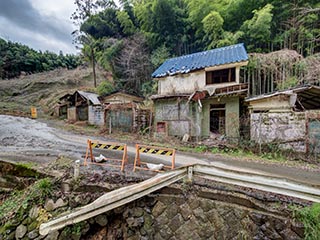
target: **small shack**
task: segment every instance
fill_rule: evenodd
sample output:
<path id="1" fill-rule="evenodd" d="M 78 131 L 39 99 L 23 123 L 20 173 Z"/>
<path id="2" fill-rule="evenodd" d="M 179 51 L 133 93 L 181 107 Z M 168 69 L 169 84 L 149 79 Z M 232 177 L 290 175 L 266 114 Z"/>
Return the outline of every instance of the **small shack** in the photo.
<path id="1" fill-rule="evenodd" d="M 320 153 L 320 87 L 314 86 L 303 86 L 288 90 L 278 91 L 271 94 L 267 94 L 245 99 L 249 105 L 250 117 L 250 139 L 260 144 L 271 143 L 279 144 L 281 148 L 292 149 L 299 152 L 316 153 Z"/>
<path id="2" fill-rule="evenodd" d="M 109 130 L 110 133 L 114 130 L 119 130 L 125 132 L 138 132 L 149 127 L 151 114 L 151 110 L 144 106 L 143 102 L 144 98 L 124 92 L 118 91 L 105 96 L 101 97 L 101 99 L 105 108 L 105 118 L 106 126 Z"/>
<path id="3" fill-rule="evenodd" d="M 59 98 L 58 103 L 55 105 L 53 115 L 60 118 L 65 119 L 67 118 L 68 106 L 69 108 L 70 103 L 68 99 L 72 96 L 71 94 L 67 94 Z"/>
<path id="4" fill-rule="evenodd" d="M 101 126 L 104 125 L 104 110 L 98 98 L 98 94 L 81 91 L 76 91 L 76 92 L 68 97 L 68 101 L 70 104 L 68 108 L 67 115 L 67 119 L 71 121 L 87 121 L 90 123 L 89 124 Z"/>

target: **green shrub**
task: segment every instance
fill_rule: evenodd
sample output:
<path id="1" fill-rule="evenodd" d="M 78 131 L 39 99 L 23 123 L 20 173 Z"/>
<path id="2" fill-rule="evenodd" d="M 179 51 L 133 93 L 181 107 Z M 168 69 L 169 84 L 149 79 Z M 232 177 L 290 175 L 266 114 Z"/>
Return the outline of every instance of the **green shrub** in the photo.
<path id="1" fill-rule="evenodd" d="M 320 233 L 320 203 L 314 203 L 311 207 L 307 207 L 299 209 L 294 210 L 295 219 L 296 218 L 302 222 L 305 228 L 305 239 L 308 240 L 312 240 L 319 239 Z"/>
<path id="2" fill-rule="evenodd" d="M 109 94 L 110 93 L 114 91 L 115 89 L 112 83 L 108 81 L 105 81 L 101 82 L 99 86 L 97 88 L 97 92 L 100 96 Z"/>

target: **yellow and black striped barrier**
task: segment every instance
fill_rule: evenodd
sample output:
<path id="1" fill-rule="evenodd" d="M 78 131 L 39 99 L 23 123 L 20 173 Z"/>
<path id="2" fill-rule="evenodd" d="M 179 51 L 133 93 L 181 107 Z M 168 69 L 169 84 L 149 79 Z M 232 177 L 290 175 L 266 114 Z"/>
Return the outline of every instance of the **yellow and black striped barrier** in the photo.
<path id="1" fill-rule="evenodd" d="M 173 149 L 169 150 L 170 149 L 156 149 L 153 147 L 145 147 L 139 146 L 139 151 L 140 153 L 155 154 L 159 155 L 172 156 L 174 151 Z"/>
<path id="2" fill-rule="evenodd" d="M 103 144 L 98 142 L 91 142 L 91 147 L 94 148 L 103 149 L 110 150 L 114 150 L 123 151 L 125 147 L 125 145 L 114 144 L 106 143 Z"/>
<path id="3" fill-rule="evenodd" d="M 124 172 L 124 165 L 128 163 L 127 154 L 127 146 L 126 144 L 110 142 L 103 142 L 88 140 L 87 143 L 87 148 L 84 163 L 85 167 L 88 164 L 104 165 L 116 167 L 120 167 L 122 172 L 123 170 Z M 123 153 L 122 159 L 108 158 L 104 157 L 104 158 L 100 160 L 104 162 L 102 163 L 97 163 L 93 154 L 93 149 L 111 150 L 116 151 L 122 151 Z M 113 164 L 107 163 L 108 162 L 112 162 L 114 161 L 119 161 L 121 162 L 121 166 Z M 90 162 L 87 161 L 90 156 Z"/>
<path id="4" fill-rule="evenodd" d="M 133 171 L 137 170 L 135 169 L 137 168 L 145 170 L 150 170 L 149 168 L 139 167 L 143 164 L 144 165 L 148 164 L 145 162 L 141 162 L 140 155 L 141 154 L 152 154 L 166 156 L 171 157 L 171 165 L 162 164 L 165 165 L 162 167 L 169 169 L 174 169 L 175 167 L 175 149 L 164 148 L 152 146 L 142 145 L 136 144 L 136 154 L 135 158 Z"/>

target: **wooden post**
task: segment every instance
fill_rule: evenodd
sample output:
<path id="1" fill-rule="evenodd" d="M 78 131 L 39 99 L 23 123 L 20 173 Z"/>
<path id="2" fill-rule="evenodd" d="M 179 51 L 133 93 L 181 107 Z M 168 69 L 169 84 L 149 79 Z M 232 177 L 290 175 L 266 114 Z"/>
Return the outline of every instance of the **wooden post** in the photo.
<path id="1" fill-rule="evenodd" d="M 123 151 L 124 151 L 121 167 L 121 171 L 125 171 L 124 170 L 125 163 L 126 165 L 128 161 L 127 156 L 127 147 L 126 144 Z"/>
<path id="2" fill-rule="evenodd" d="M 136 154 L 134 162 L 134 167 L 133 171 L 135 171 L 136 166 L 139 165 L 140 167 L 141 162 L 140 164 L 140 159 L 139 146 L 140 145 L 136 144 Z"/>
<path id="3" fill-rule="evenodd" d="M 151 110 L 150 109 L 149 120 L 149 135 L 151 138 L 151 131 L 152 133 L 151 129 L 152 125 L 152 120 L 153 114 Z"/>
<path id="4" fill-rule="evenodd" d="M 172 159 L 172 164 L 171 168 L 174 169 L 175 167 L 175 152 L 177 151 L 173 150 Z"/>
<path id="5" fill-rule="evenodd" d="M 90 140 L 87 141 L 87 146 L 86 153 L 84 161 L 84 166 L 87 166 L 87 160 L 89 156 L 89 148 L 91 147 L 88 147 L 92 144 L 89 144 Z"/>
<path id="6" fill-rule="evenodd" d="M 113 133 L 112 132 L 112 129 L 110 128 L 112 128 L 111 115 L 109 115 L 109 134 Z"/>
<path id="7" fill-rule="evenodd" d="M 260 146 L 262 145 L 261 140 L 261 113 L 259 113 L 259 124 L 258 128 L 259 134 L 259 154 L 261 155 L 262 148 L 261 150 L 262 147 Z"/>
<path id="8" fill-rule="evenodd" d="M 92 141 L 88 140 L 88 143 L 89 147 L 88 145 L 90 152 L 91 163 L 92 162 L 94 162 L 94 160 L 92 148 L 91 142 Z"/>

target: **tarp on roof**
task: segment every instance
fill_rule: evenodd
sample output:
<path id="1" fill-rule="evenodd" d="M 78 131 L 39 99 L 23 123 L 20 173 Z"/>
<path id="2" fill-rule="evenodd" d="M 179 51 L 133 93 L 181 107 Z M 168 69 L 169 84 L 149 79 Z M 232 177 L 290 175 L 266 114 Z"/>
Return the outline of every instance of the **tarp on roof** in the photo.
<path id="1" fill-rule="evenodd" d="M 179 57 L 169 59 L 164 62 L 152 75 L 153 78 L 157 78 L 180 73 L 187 73 L 191 71 L 203 69 L 207 67 L 215 66 L 233 63 L 240 62 L 248 60 L 248 56 L 243 44 L 238 44 L 229 46 L 215 49 L 196 53 Z"/>
<path id="2" fill-rule="evenodd" d="M 88 100 L 94 105 L 101 105 L 101 103 L 98 98 L 98 95 L 97 94 L 81 91 L 77 91 L 81 96 Z"/>

